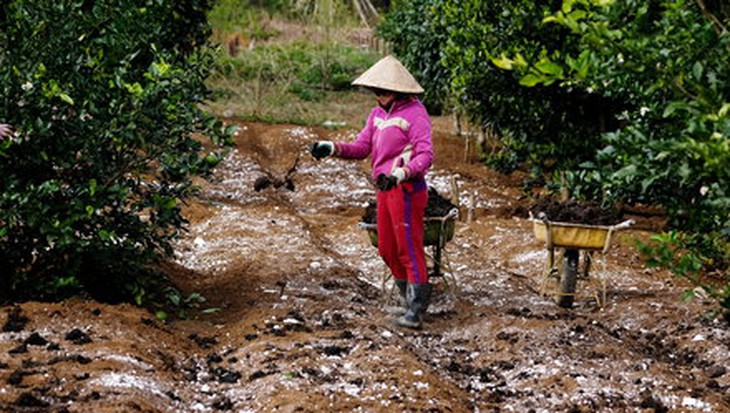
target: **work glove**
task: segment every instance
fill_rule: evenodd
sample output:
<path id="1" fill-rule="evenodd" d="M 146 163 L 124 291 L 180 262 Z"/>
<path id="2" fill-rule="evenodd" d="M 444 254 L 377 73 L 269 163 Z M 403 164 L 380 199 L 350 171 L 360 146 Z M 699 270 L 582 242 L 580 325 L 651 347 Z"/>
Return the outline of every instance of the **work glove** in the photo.
<path id="1" fill-rule="evenodd" d="M 319 141 L 313 143 L 310 148 L 310 152 L 313 157 L 319 160 L 329 156 L 333 155 L 335 151 L 335 146 L 333 142 L 329 141 Z"/>
<path id="2" fill-rule="evenodd" d="M 405 168 L 396 168 L 390 175 L 382 174 L 379 175 L 376 181 L 376 187 L 381 191 L 387 191 L 397 187 L 398 184 L 405 180 L 407 174 Z"/>

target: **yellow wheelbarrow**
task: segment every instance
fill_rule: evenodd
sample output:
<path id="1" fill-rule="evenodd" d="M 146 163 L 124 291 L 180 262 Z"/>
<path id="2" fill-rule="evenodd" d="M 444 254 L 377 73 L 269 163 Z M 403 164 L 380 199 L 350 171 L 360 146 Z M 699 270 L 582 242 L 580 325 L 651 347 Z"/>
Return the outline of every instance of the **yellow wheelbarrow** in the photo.
<path id="1" fill-rule="evenodd" d="M 582 277 L 588 278 L 594 252 L 599 252 L 603 257 L 608 250 L 615 232 L 619 230 L 628 228 L 634 224 L 634 220 L 628 220 L 612 226 L 589 225 L 549 221 L 543 212 L 536 218 L 530 215 L 530 219 L 533 223 L 533 231 L 538 241 L 544 242 L 548 253 L 546 271 L 541 283 L 540 290 L 541 295 L 555 295 L 558 305 L 565 308 L 571 308 L 576 295 L 576 288 L 579 271 L 579 262 L 580 252 L 583 251 L 583 262 Z M 604 305 L 606 300 L 606 282 L 605 277 L 599 276 L 600 292 L 588 296 L 596 299 L 599 306 Z M 564 252 L 562 269 L 555 264 L 555 248 L 562 248 Z M 558 291 L 549 291 L 549 284 L 551 279 L 558 279 Z"/>

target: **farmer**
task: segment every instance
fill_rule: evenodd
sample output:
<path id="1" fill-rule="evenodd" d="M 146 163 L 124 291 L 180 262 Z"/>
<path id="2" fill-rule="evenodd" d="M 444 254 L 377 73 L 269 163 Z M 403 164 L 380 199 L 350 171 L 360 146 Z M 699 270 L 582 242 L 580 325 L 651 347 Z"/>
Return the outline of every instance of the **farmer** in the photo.
<path id="1" fill-rule="evenodd" d="M 431 292 L 426 266 L 424 247 L 424 215 L 428 200 L 428 194 L 425 176 L 433 161 L 430 119 L 426 109 L 416 95 L 425 92 L 406 68 L 394 56 L 386 56 L 351 83 L 363 87 L 375 95 L 377 103 L 368 116 L 366 124 L 353 142 L 318 141 L 311 146 L 311 154 L 317 159 L 333 156 L 348 159 L 363 159 L 371 155 L 372 177 L 377 189 L 377 228 L 379 253 L 393 275 L 398 290 L 405 303 L 405 311 L 394 312 L 392 322 L 400 327 L 421 328 L 423 315 L 427 307 Z"/>

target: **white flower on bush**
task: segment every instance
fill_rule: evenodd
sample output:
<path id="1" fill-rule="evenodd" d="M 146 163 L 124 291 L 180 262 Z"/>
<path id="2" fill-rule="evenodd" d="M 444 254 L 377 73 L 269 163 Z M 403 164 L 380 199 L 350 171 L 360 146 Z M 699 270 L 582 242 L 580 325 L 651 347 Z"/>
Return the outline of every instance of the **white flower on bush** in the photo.
<path id="1" fill-rule="evenodd" d="M 29 81 L 20 86 L 23 91 L 28 91 L 33 89 L 34 87 L 33 83 Z"/>
<path id="2" fill-rule="evenodd" d="M 706 186 L 702 186 L 699 191 L 701 196 L 705 196 L 709 191 L 709 188 Z"/>
<path id="3" fill-rule="evenodd" d="M 639 111 L 641 116 L 643 117 L 645 114 L 651 111 L 651 109 L 647 107 L 641 107 Z"/>
<path id="4" fill-rule="evenodd" d="M 619 64 L 623 64 L 625 60 L 624 61 L 624 57 L 622 53 L 619 53 L 617 56 L 617 63 Z"/>

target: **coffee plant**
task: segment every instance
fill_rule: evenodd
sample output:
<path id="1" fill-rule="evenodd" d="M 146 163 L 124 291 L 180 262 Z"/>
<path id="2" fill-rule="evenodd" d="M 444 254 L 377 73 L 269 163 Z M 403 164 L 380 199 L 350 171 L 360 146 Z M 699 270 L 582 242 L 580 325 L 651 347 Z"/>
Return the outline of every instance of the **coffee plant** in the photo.
<path id="1" fill-rule="evenodd" d="M 431 114 L 440 114 L 446 107 L 453 106 L 448 91 L 448 72 L 440 61 L 441 54 L 448 36 L 447 29 L 435 15 L 440 0 L 413 0 L 394 2 L 391 8 L 387 19 L 378 26 L 376 31 L 378 36 L 389 42 L 392 47 L 392 51 L 414 75 L 425 90 L 422 99 Z"/>
<path id="2" fill-rule="evenodd" d="M 206 0 L 162 1 L 109 0 L 97 1 L 43 0 L 31 2 L 18 0 L 4 2 L 0 14 L 0 121 L 14 125 L 17 134 L 3 144 L 0 163 L 0 299 L 57 298 L 84 291 L 102 299 L 150 302 L 161 286 L 160 276 L 149 269 L 151 265 L 172 252 L 171 244 L 186 224 L 180 210 L 185 200 L 195 192 L 191 178 L 209 171 L 220 159 L 219 151 L 230 142 L 230 131 L 199 108 L 208 95 L 204 82 L 213 62 L 206 43 L 210 32 L 205 16 L 212 3 Z"/>
<path id="3" fill-rule="evenodd" d="M 702 286 L 701 277 L 688 276 L 689 272 L 712 274 L 715 281 L 728 284 L 730 260 L 730 99 L 730 8 L 726 2 L 705 0 L 647 1 L 582 0 L 508 1 L 447 0 L 433 3 L 434 10 L 424 14 L 434 27 L 446 27 L 447 38 L 440 41 L 439 64 L 448 71 L 449 92 L 473 121 L 494 127 L 503 137 L 501 159 L 512 159 L 506 167 L 528 166 L 541 168 L 553 187 L 570 189 L 575 196 L 610 204 L 625 203 L 647 203 L 664 207 L 671 227 L 686 236 L 656 237 L 653 246 L 641 247 L 653 262 L 678 269 L 677 273 Z M 668 251 L 677 257 L 691 251 L 693 266 L 667 257 Z M 725 306 L 728 288 L 710 288 Z M 416 6 L 424 1 L 405 1 Z M 398 13 L 388 17 L 403 20 Z"/>

